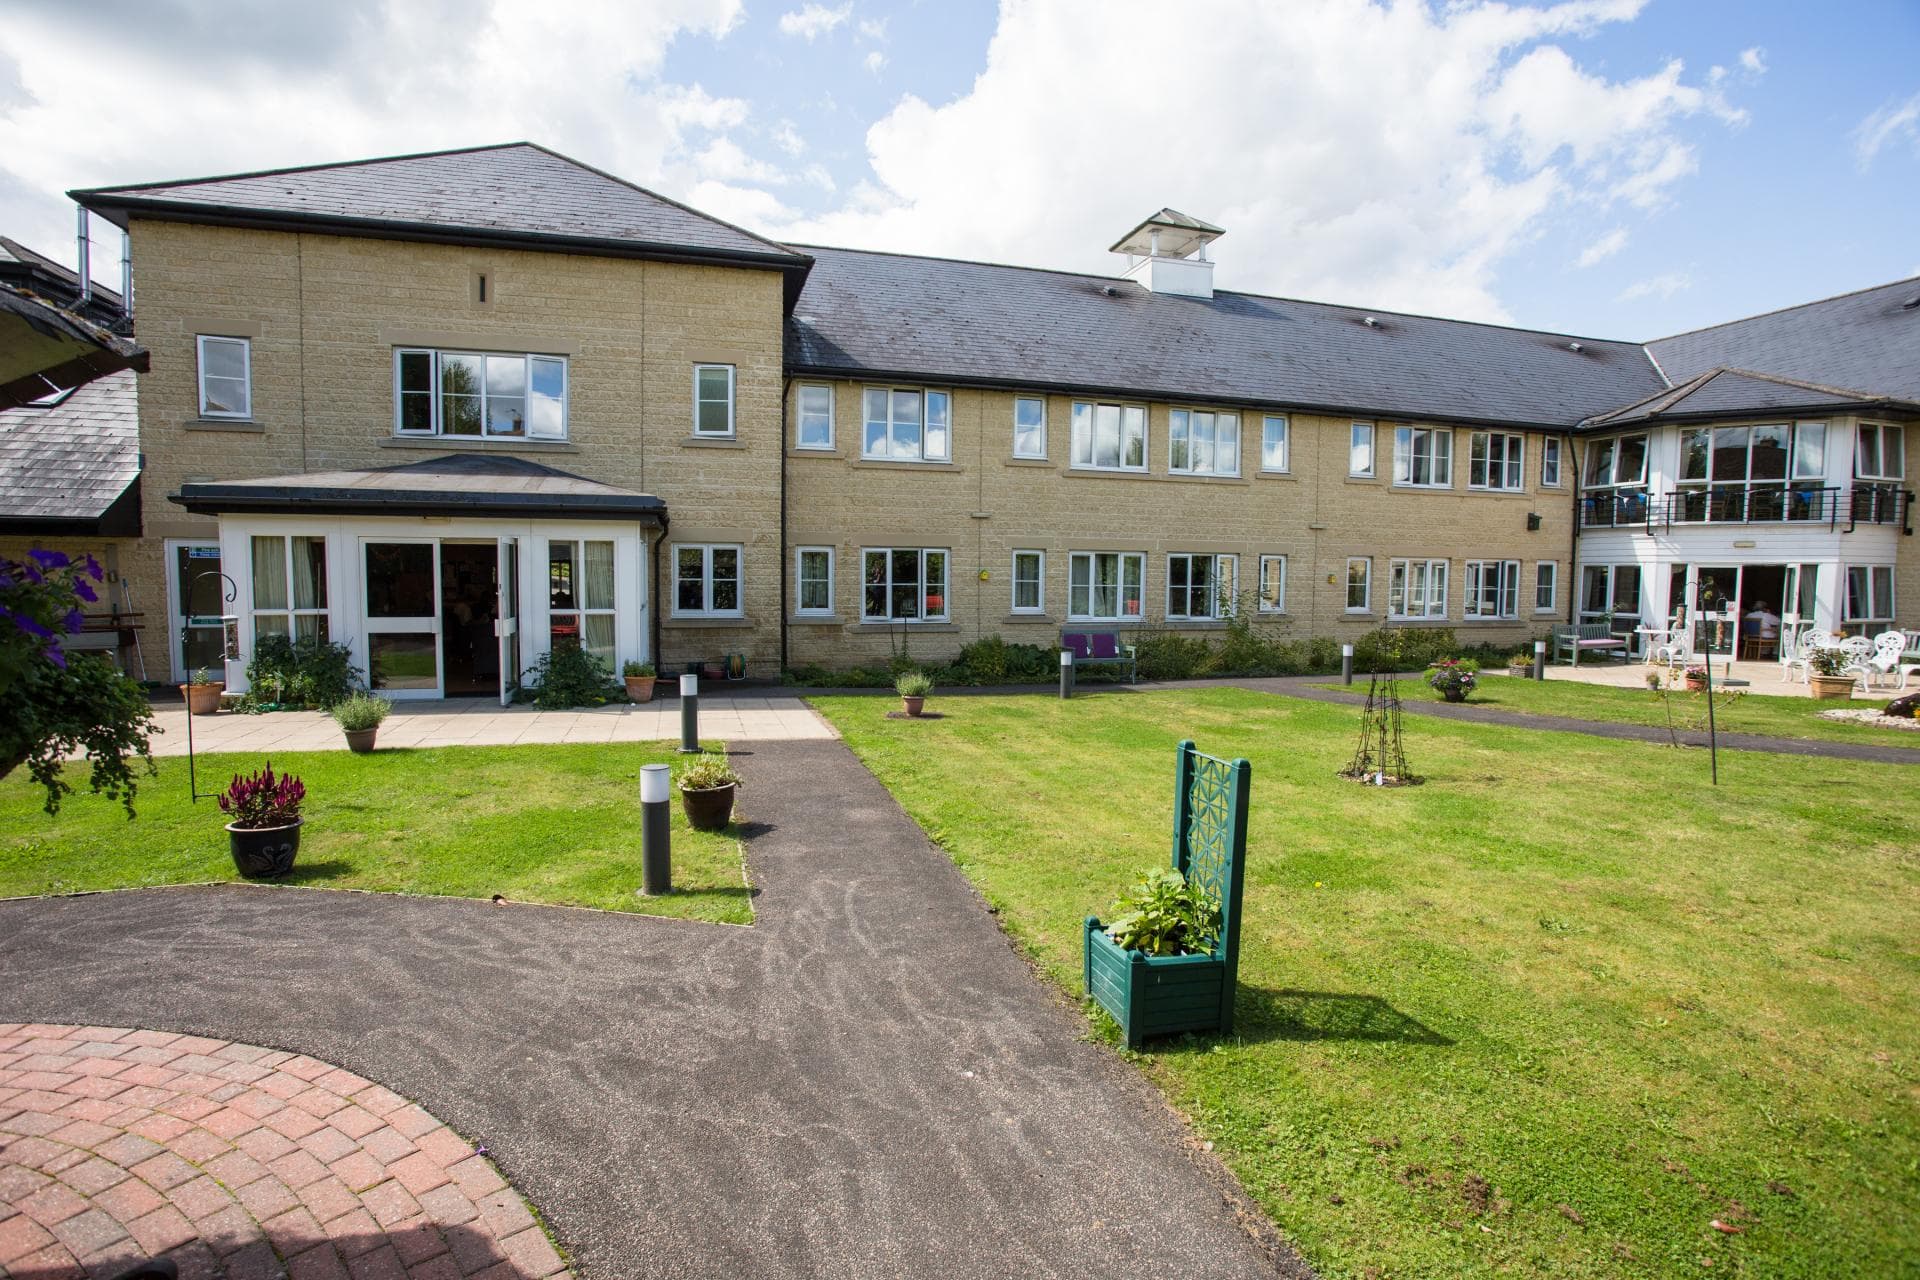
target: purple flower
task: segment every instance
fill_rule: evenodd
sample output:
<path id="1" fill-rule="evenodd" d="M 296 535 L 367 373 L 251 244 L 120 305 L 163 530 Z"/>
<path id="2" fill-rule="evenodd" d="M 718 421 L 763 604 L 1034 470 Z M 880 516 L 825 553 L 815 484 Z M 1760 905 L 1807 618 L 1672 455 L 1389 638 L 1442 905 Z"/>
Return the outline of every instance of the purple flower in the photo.
<path id="1" fill-rule="evenodd" d="M 43 569 L 52 570 L 63 568 L 71 564 L 71 559 L 65 554 L 56 550 L 34 548 L 28 553 Z"/>
<path id="2" fill-rule="evenodd" d="M 77 607 L 68 611 L 63 620 L 65 630 L 69 633 L 78 633 L 86 623 L 85 614 Z"/>
<path id="3" fill-rule="evenodd" d="M 100 564 L 90 552 L 85 558 L 84 565 L 85 572 L 94 582 L 104 581 L 104 572 Z"/>
<path id="4" fill-rule="evenodd" d="M 15 626 L 21 631 L 27 634 L 47 639 L 55 639 L 55 633 L 32 617 L 22 613 L 15 613 L 12 620 Z"/>
<path id="5" fill-rule="evenodd" d="M 75 592 L 82 600 L 92 603 L 98 603 L 98 595 L 84 578 L 75 578 L 72 584 Z"/>
<path id="6" fill-rule="evenodd" d="M 46 659 L 61 669 L 66 669 L 68 664 L 65 653 L 56 642 L 50 641 L 42 652 Z"/>

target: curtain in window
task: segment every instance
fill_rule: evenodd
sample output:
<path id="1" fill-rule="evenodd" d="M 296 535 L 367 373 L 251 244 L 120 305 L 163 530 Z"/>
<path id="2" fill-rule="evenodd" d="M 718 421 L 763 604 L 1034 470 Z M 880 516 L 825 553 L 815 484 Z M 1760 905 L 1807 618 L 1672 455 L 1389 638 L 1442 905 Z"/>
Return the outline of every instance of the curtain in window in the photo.
<path id="1" fill-rule="evenodd" d="M 610 541 L 588 541 L 583 544 L 583 608 L 595 610 L 615 608 L 614 544 Z"/>
<path id="2" fill-rule="evenodd" d="M 592 613 L 581 615 L 583 648 L 611 665 L 615 646 L 615 619 L 612 613 Z"/>
<path id="3" fill-rule="evenodd" d="M 285 610 L 288 606 L 288 589 L 285 544 L 284 538 L 277 536 L 256 536 L 251 539 L 253 606 L 255 610 Z"/>
<path id="4" fill-rule="evenodd" d="M 300 609 L 319 609 L 327 606 L 326 577 L 326 543 L 323 537 L 298 536 L 293 539 L 293 607 Z"/>

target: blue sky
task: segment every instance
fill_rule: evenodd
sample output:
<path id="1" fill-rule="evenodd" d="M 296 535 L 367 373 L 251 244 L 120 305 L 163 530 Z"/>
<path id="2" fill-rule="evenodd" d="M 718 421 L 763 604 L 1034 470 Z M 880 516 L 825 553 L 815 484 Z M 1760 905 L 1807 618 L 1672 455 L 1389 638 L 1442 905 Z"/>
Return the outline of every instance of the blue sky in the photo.
<path id="1" fill-rule="evenodd" d="M 1572 0 L 1540 4 L 1224 0 L 1175 7 L 1141 0 L 888 4 L 872 0 L 352 0 L 299 9 L 265 0 L 0 0 L 0 230 L 70 258 L 70 188 L 532 138 L 774 237 L 1104 271 L 1106 244 L 1162 203 L 1221 224 L 1219 286 L 1632 338 L 1647 338 L 1920 272 L 1920 5 L 1911 0 L 1741 4 L 1728 0 Z M 116 84 L 121 107 L 102 111 L 99 84 Z"/>

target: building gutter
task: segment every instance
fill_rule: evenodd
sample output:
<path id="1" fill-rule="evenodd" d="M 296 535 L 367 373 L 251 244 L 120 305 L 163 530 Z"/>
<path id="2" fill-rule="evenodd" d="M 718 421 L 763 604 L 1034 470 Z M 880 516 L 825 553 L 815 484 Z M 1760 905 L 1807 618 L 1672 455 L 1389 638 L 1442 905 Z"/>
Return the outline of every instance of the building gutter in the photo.
<path id="1" fill-rule="evenodd" d="M 789 400 L 793 383 L 791 376 L 783 378 L 780 419 L 780 437 L 776 451 L 779 462 L 779 507 L 780 603 L 779 608 L 780 672 L 783 677 L 789 666 L 790 598 L 788 528 L 789 504 L 789 460 L 787 456 Z"/>

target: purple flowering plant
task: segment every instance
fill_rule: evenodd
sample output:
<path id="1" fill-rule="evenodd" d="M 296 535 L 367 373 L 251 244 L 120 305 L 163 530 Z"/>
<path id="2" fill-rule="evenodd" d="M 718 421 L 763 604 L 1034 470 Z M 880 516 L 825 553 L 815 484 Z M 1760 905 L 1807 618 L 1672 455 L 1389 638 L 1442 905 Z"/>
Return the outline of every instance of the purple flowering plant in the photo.
<path id="1" fill-rule="evenodd" d="M 294 775 L 276 775 L 269 761 L 261 772 L 249 775 L 235 775 L 227 790 L 217 798 L 220 810 L 231 818 L 234 828 L 256 829 L 286 826 L 299 821 L 305 791 L 303 783 Z"/>

